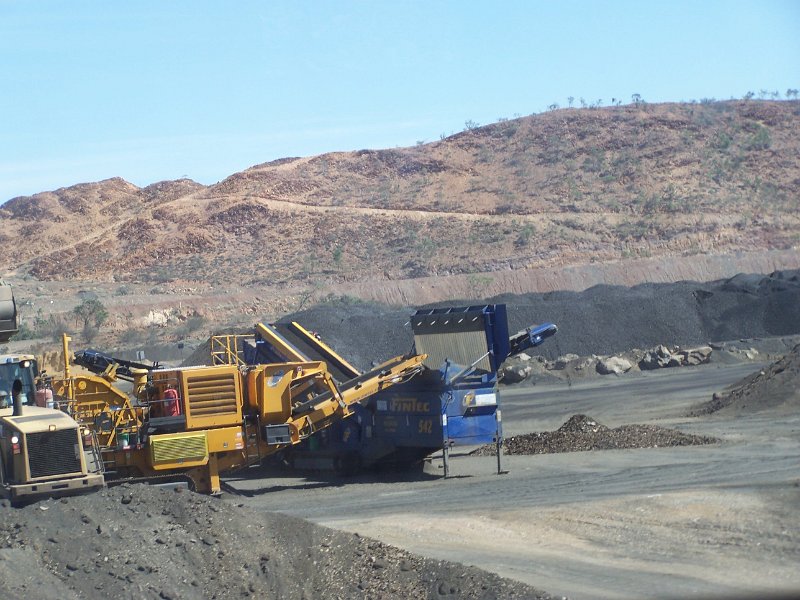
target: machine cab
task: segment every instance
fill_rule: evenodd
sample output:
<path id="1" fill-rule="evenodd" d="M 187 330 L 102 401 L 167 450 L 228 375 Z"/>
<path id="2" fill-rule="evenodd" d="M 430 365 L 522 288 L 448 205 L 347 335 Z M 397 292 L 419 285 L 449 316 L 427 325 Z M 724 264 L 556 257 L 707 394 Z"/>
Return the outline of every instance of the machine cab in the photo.
<path id="1" fill-rule="evenodd" d="M 38 369 L 36 359 L 31 355 L 0 355 L 0 415 L 10 414 L 13 409 L 12 387 L 15 380 L 19 379 L 22 384 L 22 404 L 29 406 L 36 405 L 36 388 L 35 381 L 38 375 Z"/>

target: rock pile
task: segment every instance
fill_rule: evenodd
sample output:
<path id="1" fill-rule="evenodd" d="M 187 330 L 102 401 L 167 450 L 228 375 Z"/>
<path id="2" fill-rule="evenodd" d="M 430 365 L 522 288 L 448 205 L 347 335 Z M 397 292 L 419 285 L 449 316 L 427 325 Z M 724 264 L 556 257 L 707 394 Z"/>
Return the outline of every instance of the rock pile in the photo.
<path id="1" fill-rule="evenodd" d="M 670 349 L 663 345 L 659 345 L 654 348 L 645 352 L 638 365 L 641 370 L 649 370 L 670 367 L 690 366 L 708 363 L 713 350 L 710 346 L 701 346 L 689 349 L 682 349 L 676 346 Z"/>
<path id="2" fill-rule="evenodd" d="M 581 357 L 574 354 L 567 354 L 550 361 L 540 356 L 532 357 L 524 353 L 508 359 L 499 372 L 500 380 L 506 384 L 522 383 L 535 375 L 549 375 L 561 378 L 566 377 L 582 377 L 594 375 L 619 375 L 630 372 L 671 367 L 692 366 L 709 363 L 713 350 L 710 346 L 702 346 L 686 349 L 675 346 L 669 348 L 662 344 L 648 350 L 635 349 L 619 355 L 605 356 L 594 355 Z M 741 356 L 742 361 L 746 356 Z"/>
<path id="3" fill-rule="evenodd" d="M 795 414 L 800 406 L 800 343 L 781 359 L 745 378 L 736 384 L 726 394 L 715 393 L 711 400 L 690 411 L 689 416 L 697 416 L 718 413 L 736 415 L 751 413 L 769 409 L 774 409 Z"/>
<path id="4" fill-rule="evenodd" d="M 633 365 L 630 361 L 623 357 L 617 356 L 599 358 L 596 366 L 596 370 L 599 374 L 604 375 L 616 374 L 617 375 L 624 373 L 632 369 Z"/>
<path id="5" fill-rule="evenodd" d="M 102 598 L 139 599 L 307 598 L 338 599 L 477 598 L 483 599 L 526 598 L 550 598 L 530 587 L 474 568 L 447 562 L 425 559 L 371 539 L 322 527 L 289 516 L 254 511 L 228 500 L 139 484 L 121 486 L 90 495 L 42 502 L 15 510 L 0 502 L 0 596 L 3 600 Z"/>
<path id="6" fill-rule="evenodd" d="M 625 425 L 612 429 L 585 415 L 580 414 L 571 416 L 557 431 L 532 433 L 509 437 L 504 442 L 504 453 L 526 455 L 598 450 L 644 448 L 697 445 L 714 443 L 719 441 L 712 437 L 686 434 L 676 430 L 649 425 Z M 475 450 L 473 454 L 485 456 L 495 454 L 495 446 L 491 444 Z"/>
<path id="7" fill-rule="evenodd" d="M 520 353 L 520 354 L 508 360 L 503 364 L 498 372 L 498 376 L 501 381 L 507 384 L 521 383 L 534 374 L 541 374 L 547 372 L 548 364 L 543 357 L 539 356 L 532 357 L 526 353 Z"/>

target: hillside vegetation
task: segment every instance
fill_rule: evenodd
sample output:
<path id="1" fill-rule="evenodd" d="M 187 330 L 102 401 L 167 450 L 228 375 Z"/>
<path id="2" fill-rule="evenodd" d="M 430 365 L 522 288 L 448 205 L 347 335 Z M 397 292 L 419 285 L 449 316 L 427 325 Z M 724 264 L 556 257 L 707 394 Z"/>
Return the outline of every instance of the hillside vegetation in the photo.
<path id="1" fill-rule="evenodd" d="M 499 270 L 571 265 L 647 257 L 667 257 L 797 248 L 800 238 L 800 101 L 747 101 L 688 104 L 636 104 L 603 108 L 566 109 L 469 128 L 453 136 L 408 148 L 334 153 L 304 158 L 289 158 L 255 166 L 208 187 L 186 180 L 162 182 L 141 189 L 119 178 L 11 199 L 0 208 L 2 269 L 41 280 L 79 280 L 83 282 L 201 282 L 212 285 L 321 284 L 483 273 Z"/>

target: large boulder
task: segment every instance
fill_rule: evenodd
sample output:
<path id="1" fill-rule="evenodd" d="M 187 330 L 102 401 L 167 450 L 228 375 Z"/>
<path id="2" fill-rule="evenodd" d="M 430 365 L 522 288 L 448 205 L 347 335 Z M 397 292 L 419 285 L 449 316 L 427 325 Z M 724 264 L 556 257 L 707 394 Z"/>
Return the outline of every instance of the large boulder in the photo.
<path id="1" fill-rule="evenodd" d="M 600 358 L 596 366 L 596 371 L 603 375 L 615 374 L 618 375 L 629 371 L 634 365 L 628 360 L 624 358 L 615 356 Z"/>
<path id="2" fill-rule="evenodd" d="M 565 369 L 568 364 L 580 358 L 577 354 L 568 353 L 564 355 L 557 358 L 552 364 L 552 370 L 561 370 Z"/>
<path id="3" fill-rule="evenodd" d="M 522 382 L 530 376 L 533 370 L 531 366 L 521 363 L 505 364 L 499 371 L 499 376 L 500 380 L 507 384 L 520 383 Z"/>
<path id="4" fill-rule="evenodd" d="M 640 370 L 650 370 L 672 366 L 679 366 L 681 362 L 680 358 L 674 357 L 672 352 L 665 345 L 659 345 L 654 348 L 647 351 L 639 363 Z"/>
<path id="5" fill-rule="evenodd" d="M 523 352 L 509 358 L 501 367 L 498 372 L 499 378 L 503 383 L 510 384 L 519 383 L 531 376 L 535 366 L 539 366 L 538 363 L 545 360 L 538 356 L 536 361 L 529 355 Z"/>
<path id="6" fill-rule="evenodd" d="M 682 358 L 683 365 L 688 366 L 698 365 L 708 363 L 713 351 L 710 346 L 699 346 L 701 347 L 692 348 L 679 351 Z"/>
<path id="7" fill-rule="evenodd" d="M 572 362 L 568 365 L 576 374 L 588 373 L 596 369 L 596 365 L 600 357 L 593 355 L 586 357 L 581 357 Z"/>

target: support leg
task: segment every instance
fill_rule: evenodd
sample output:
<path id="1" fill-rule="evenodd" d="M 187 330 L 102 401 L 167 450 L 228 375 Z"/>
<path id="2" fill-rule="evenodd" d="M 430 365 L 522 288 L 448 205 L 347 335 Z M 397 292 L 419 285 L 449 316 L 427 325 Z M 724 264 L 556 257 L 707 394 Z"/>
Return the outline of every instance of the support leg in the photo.
<path id="1" fill-rule="evenodd" d="M 209 456 L 208 471 L 210 493 L 216 495 L 221 493 L 221 488 L 218 464 L 217 463 L 217 458 L 216 454 L 212 454 Z"/>
<path id="2" fill-rule="evenodd" d="M 221 489 L 217 459 L 216 454 L 211 454 L 207 464 L 199 467 L 195 467 L 186 473 L 192 480 L 195 487 L 195 491 L 199 493 L 216 495 L 221 493 Z"/>
<path id="3" fill-rule="evenodd" d="M 495 437 L 497 464 L 497 474 L 504 474 L 508 471 L 503 471 L 501 466 L 502 456 L 502 447 L 503 443 L 502 430 L 502 420 L 501 411 L 498 407 L 495 414 L 496 424 L 496 432 Z"/>

